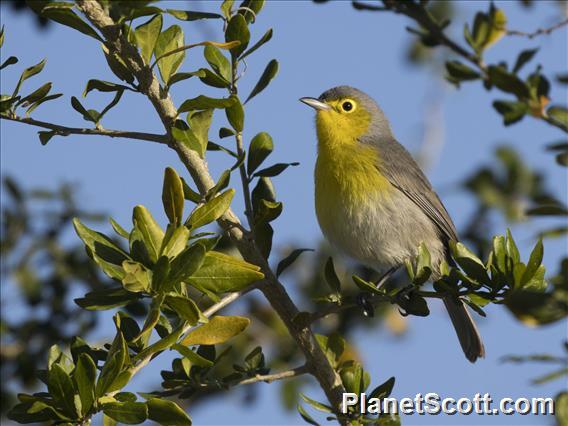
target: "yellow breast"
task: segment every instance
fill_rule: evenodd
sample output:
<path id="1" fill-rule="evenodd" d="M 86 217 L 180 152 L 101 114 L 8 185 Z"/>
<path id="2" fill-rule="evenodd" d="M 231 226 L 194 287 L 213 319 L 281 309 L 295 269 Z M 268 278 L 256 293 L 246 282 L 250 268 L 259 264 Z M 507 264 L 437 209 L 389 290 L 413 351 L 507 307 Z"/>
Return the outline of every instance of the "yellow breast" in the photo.
<path id="1" fill-rule="evenodd" d="M 377 200 L 376 193 L 387 195 L 392 187 L 386 178 L 381 175 L 377 168 L 379 154 L 375 148 L 361 143 L 354 138 L 352 133 L 349 129 L 328 125 L 326 118 L 322 113 L 322 118 L 318 117 L 317 121 L 318 145 L 318 155 L 315 171 L 315 197 L 317 218 L 324 233 L 331 233 L 336 226 L 345 226 L 345 222 L 356 210 L 360 206 Z"/>

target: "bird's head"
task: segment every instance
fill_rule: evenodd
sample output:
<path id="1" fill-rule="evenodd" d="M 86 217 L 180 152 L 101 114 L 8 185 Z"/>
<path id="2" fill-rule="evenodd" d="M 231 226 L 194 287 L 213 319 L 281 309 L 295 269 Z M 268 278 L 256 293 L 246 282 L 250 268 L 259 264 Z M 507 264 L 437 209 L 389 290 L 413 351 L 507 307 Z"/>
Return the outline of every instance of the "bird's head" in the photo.
<path id="1" fill-rule="evenodd" d="M 299 100 L 313 108 L 317 111 L 316 121 L 319 143 L 330 142 L 344 144 L 357 143 L 361 138 L 370 136 L 379 137 L 391 137 L 390 125 L 384 114 L 372 98 L 359 90 L 349 86 L 339 86 L 326 91 L 318 98 L 304 97 Z"/>

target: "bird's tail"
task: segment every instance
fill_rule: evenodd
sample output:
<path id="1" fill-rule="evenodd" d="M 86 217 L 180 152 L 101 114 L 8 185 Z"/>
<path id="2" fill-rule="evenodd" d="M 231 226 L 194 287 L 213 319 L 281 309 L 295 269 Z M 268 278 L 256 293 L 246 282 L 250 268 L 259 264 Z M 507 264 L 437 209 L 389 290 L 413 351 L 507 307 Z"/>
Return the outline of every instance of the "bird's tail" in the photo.
<path id="1" fill-rule="evenodd" d="M 485 357 L 485 349 L 476 325 L 466 307 L 462 301 L 453 297 L 448 296 L 443 299 L 445 305 L 465 355 L 468 360 L 473 363 L 479 358 Z"/>

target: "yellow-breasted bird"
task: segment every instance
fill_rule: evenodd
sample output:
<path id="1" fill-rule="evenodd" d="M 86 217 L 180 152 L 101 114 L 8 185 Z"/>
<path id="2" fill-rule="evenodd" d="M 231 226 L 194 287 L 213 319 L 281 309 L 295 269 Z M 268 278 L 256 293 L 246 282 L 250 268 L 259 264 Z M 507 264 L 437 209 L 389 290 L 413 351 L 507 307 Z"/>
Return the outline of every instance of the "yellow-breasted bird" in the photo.
<path id="1" fill-rule="evenodd" d="M 366 265 L 384 273 L 382 283 L 408 259 L 415 259 L 419 245 L 422 241 L 430 251 L 434 280 L 440 276 L 439 265 L 445 259 L 451 264 L 449 242 L 458 240 L 456 229 L 444 206 L 428 180 L 406 149 L 395 140 L 386 117 L 374 100 L 364 93 L 350 86 L 339 86 L 326 91 L 318 98 L 299 99 L 316 110 L 316 124 L 318 144 L 318 154 L 315 171 L 315 202 L 318 221 L 325 236 L 333 246 Z M 472 362 L 485 354 L 483 343 L 474 322 L 462 301 L 449 295 L 443 300 L 467 359 Z"/>

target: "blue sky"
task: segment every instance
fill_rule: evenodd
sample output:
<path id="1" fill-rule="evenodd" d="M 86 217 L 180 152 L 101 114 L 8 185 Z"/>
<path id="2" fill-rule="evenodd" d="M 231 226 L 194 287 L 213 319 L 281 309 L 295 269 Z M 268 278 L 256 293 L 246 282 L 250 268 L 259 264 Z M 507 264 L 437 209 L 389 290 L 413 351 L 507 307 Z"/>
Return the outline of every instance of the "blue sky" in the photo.
<path id="1" fill-rule="evenodd" d="M 274 179 L 278 195 L 286 210 L 275 223 L 275 246 L 316 247 L 321 236 L 313 209 L 313 168 L 316 154 L 313 111 L 297 101 L 301 96 L 316 96 L 331 87 L 345 83 L 360 88 L 376 99 L 390 120 L 396 137 L 412 152 L 420 151 L 426 121 L 437 120 L 432 127 L 440 132 L 432 167 L 427 172 L 459 228 L 467 221 L 475 205 L 471 197 L 459 189 L 459 182 L 492 158 L 496 145 L 507 142 L 517 148 L 529 165 L 546 171 L 548 187 L 566 202 L 566 170 L 555 165 L 551 155 L 543 151 L 543 145 L 563 137 L 559 130 L 529 118 L 514 126 L 506 128 L 490 105 L 496 95 L 482 90 L 478 84 L 463 85 L 459 92 L 424 68 L 408 67 L 403 54 L 411 36 L 403 28 L 410 23 L 398 15 L 355 12 L 347 1 L 318 5 L 305 1 L 269 1 L 253 28 L 253 38 L 258 38 L 270 27 L 275 28 L 272 42 L 251 56 L 239 90 L 249 93 L 269 59 L 278 58 L 281 71 L 267 90 L 248 103 L 245 137 L 248 141 L 259 131 L 269 131 L 277 145 L 271 162 L 299 161 L 301 165 Z M 442 306 L 433 302 L 429 318 L 410 318 L 410 330 L 403 340 L 393 338 L 384 330 L 357 330 L 350 339 L 361 347 L 365 364 L 375 385 L 394 375 L 397 381 L 393 396 L 401 397 L 430 392 L 458 398 L 488 392 L 494 397 L 553 396 L 567 385 L 561 380 L 537 387 L 529 385 L 530 379 L 548 371 L 545 365 L 504 365 L 498 360 L 506 354 L 525 354 L 543 351 L 559 353 L 561 341 L 566 338 L 566 322 L 533 330 L 516 322 L 507 311 L 495 306 L 488 309 L 488 320 L 478 320 L 487 350 L 487 358 L 473 365 L 465 361 Z M 164 167 L 172 166 L 185 175 L 176 154 L 160 145 L 136 141 L 74 136 L 54 139 L 45 147 L 40 145 L 34 128 L 1 120 L 1 172 L 15 176 L 26 188 L 68 181 L 78 183 L 80 204 L 86 209 L 106 212 L 120 223 L 129 224 L 132 206 L 143 203 L 165 224 L 160 197 Z M 45 71 L 25 83 L 24 90 L 34 89 L 43 82 L 54 81 L 54 92 L 62 92 L 65 96 L 35 111 L 34 118 L 72 126 L 88 125 L 69 105 L 70 96 L 80 97 L 88 78 L 117 81 L 107 68 L 98 43 L 58 24 L 40 33 L 29 16 L 16 15 L 2 3 L 0 22 L 6 26 L 6 40 L 1 53 L 3 59 L 16 54 L 21 63 L 1 71 L 1 93 L 11 92 L 22 69 L 47 57 Z M 284 413 L 279 406 L 277 385 L 260 385 L 259 402 L 252 410 L 242 404 L 243 394 L 238 392 L 189 411 L 197 424 L 279 424 L 302 423 L 297 414 Z M 541 62 L 547 75 L 567 70 L 567 34 L 565 29 L 530 41 L 508 37 L 487 51 L 487 61 L 502 59 L 513 61 L 521 47 L 541 47 L 533 65 Z M 110 129 L 162 132 L 161 124 L 147 100 L 138 94 L 126 93 L 121 103 L 104 118 L 103 125 Z M 557 23 L 562 17 L 554 2 L 541 2 L 528 11 L 511 2 L 496 2 L 505 10 L 512 28 L 527 31 Z M 404 424 L 534 424 L 552 421 L 525 416 L 484 418 L 466 417 L 413 416 L 405 419 Z M 183 25 L 187 42 L 222 39 L 216 21 Z M 192 80 L 178 85 L 173 95 L 176 103 L 201 93 L 219 97 L 220 92 Z M 475 10 L 488 8 L 487 2 L 460 2 L 453 27 L 458 35 Z M 534 241 L 532 237 L 546 222 L 512 227 L 525 257 Z M 567 252 L 566 240 L 546 241 L 544 262 L 555 273 L 559 257 Z M 215 177 L 230 164 L 220 153 L 210 153 L 207 161 Z M 155 384 L 157 370 L 170 364 L 165 355 L 148 374 L 137 379 L 140 386 Z M 200 50 L 189 51 L 182 69 L 193 70 L 204 64 Z M 97 108 L 109 101 L 108 97 L 92 92 L 83 104 Z M 560 86 L 553 86 L 552 99 L 565 103 L 568 94 Z M 224 114 L 216 113 L 210 139 L 224 123 Z M 192 4 L 192 9 L 216 10 L 214 2 Z M 507 225 L 497 216 L 495 233 L 503 233 Z M 185 9 L 188 2 L 168 2 L 167 7 Z M 233 208 L 239 214 L 244 210 L 239 196 Z M 307 393 L 317 398 L 319 391 L 315 387 Z M 293 295 L 294 281 L 285 282 Z"/>

